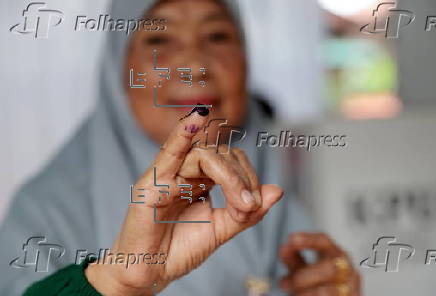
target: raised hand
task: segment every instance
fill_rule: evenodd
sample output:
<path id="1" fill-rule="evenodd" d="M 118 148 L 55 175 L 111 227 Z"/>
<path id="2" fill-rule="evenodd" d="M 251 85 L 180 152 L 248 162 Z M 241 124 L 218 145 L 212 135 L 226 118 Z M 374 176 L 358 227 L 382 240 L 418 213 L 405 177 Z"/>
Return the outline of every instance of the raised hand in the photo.
<path id="1" fill-rule="evenodd" d="M 360 275 L 352 266 L 347 254 L 335 244 L 333 240 L 325 234 L 321 233 L 297 233 L 289 235 L 288 242 L 280 248 L 280 255 L 283 261 L 288 267 L 290 273 L 281 280 L 281 287 L 291 295 L 300 296 L 361 296 L 360 279 Z M 318 261 L 310 264 L 305 262 L 300 252 L 307 249 L 317 252 L 318 257 Z"/>
<path id="2" fill-rule="evenodd" d="M 188 273 L 200 265 L 221 245 L 245 229 L 258 223 L 267 212 L 281 197 L 284 192 L 276 185 L 261 185 L 252 166 L 243 152 L 238 149 L 231 149 L 229 153 L 221 154 L 213 150 L 192 147 L 193 138 L 208 121 L 208 110 L 204 108 L 196 108 L 190 115 L 181 120 L 170 135 L 153 163 L 135 184 L 135 188 L 143 188 L 146 196 L 144 204 L 131 204 L 121 230 L 111 250 L 114 253 L 167 253 L 166 263 L 161 265 L 133 264 L 127 269 L 122 265 L 91 265 L 84 271 L 90 283 L 103 295 L 152 295 L 151 287 L 156 283 L 155 292 L 162 290 L 172 281 Z M 209 202 L 195 202 L 205 192 L 198 184 L 205 184 L 206 192 L 215 184 L 221 185 L 228 207 L 221 209 L 212 209 Z M 178 184 L 193 184 L 192 204 L 185 199 L 181 199 Z M 153 223 L 154 208 L 156 205 L 156 221 L 190 221 L 194 220 L 211 221 L 211 223 Z M 155 181 L 159 184 L 168 184 L 171 190 L 155 186 Z M 164 189 L 169 192 L 164 196 L 158 191 Z M 156 167 L 156 180 L 154 175 Z"/>

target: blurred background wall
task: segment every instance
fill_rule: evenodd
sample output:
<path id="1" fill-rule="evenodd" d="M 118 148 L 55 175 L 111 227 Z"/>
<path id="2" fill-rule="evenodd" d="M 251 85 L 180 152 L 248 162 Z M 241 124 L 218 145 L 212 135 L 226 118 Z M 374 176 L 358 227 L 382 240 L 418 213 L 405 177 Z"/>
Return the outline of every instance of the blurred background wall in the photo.
<path id="1" fill-rule="evenodd" d="M 404 27 L 401 37 L 397 41 L 397 46 L 400 82 L 399 89 L 402 98 L 406 105 L 411 107 L 418 106 L 424 108 L 428 107 L 433 108 L 436 99 L 435 96 L 436 92 L 435 77 L 436 61 L 435 57 L 436 47 L 436 30 L 433 26 L 429 32 L 425 30 L 428 24 L 427 17 L 432 16 L 436 16 L 436 1 L 422 1 L 399 0 L 398 8 L 410 10 L 414 12 L 416 16 L 415 24 Z"/>
<path id="2" fill-rule="evenodd" d="M 1 42 L 0 67 L 1 102 L 0 113 L 0 133 L 2 138 L 0 148 L 0 217 L 3 214 L 13 192 L 24 180 L 37 171 L 48 161 L 70 135 L 91 109 L 95 102 L 97 87 L 97 71 L 98 58 L 103 35 L 71 31 L 74 26 L 74 15 L 98 15 L 106 10 L 107 0 L 87 1 L 47 1 L 47 8 L 58 10 L 64 13 L 65 18 L 62 24 L 49 32 L 49 38 L 40 38 L 36 39 L 31 36 L 14 34 L 9 31 L 12 25 L 22 22 L 22 12 L 31 1 L 23 1 L 1 0 L 0 5 L 0 38 Z"/>

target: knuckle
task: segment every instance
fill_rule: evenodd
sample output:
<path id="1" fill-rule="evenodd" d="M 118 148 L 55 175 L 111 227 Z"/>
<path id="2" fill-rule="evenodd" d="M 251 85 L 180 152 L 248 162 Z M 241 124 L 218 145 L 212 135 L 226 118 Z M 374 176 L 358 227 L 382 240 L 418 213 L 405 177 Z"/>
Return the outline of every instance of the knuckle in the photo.
<path id="1" fill-rule="evenodd" d="M 201 158 L 210 157 L 212 155 L 216 154 L 215 151 L 201 147 L 196 147 L 191 150 L 192 151 L 198 154 Z"/>
<path id="2" fill-rule="evenodd" d="M 236 148 L 232 148 L 231 151 L 236 154 L 238 155 L 245 154 L 242 149 L 235 147 Z"/>
<path id="3" fill-rule="evenodd" d="M 233 152 L 235 151 L 230 150 L 228 154 L 226 155 L 229 155 L 233 161 L 239 162 L 238 161 L 238 156 Z"/>
<path id="4" fill-rule="evenodd" d="M 236 186 L 241 186 L 242 184 L 242 182 L 240 178 L 237 174 L 233 173 L 231 173 L 227 178 L 227 183 L 228 181 L 229 185 Z"/>
<path id="5" fill-rule="evenodd" d="M 180 160 L 184 158 L 186 151 L 182 150 L 178 150 L 168 149 L 168 147 L 163 147 L 162 150 L 164 154 L 165 155 L 175 159 Z"/>
<path id="6" fill-rule="evenodd" d="M 180 139 L 187 140 L 191 141 L 192 139 L 192 135 L 188 133 L 184 132 L 180 130 L 176 133 L 176 137 L 178 137 Z"/>
<path id="7" fill-rule="evenodd" d="M 317 232 L 319 233 L 315 233 L 315 234 L 318 238 L 319 239 L 325 240 L 328 239 L 328 235 L 326 233 L 322 232 Z"/>
<path id="8" fill-rule="evenodd" d="M 317 235 L 317 239 L 321 241 L 324 244 L 329 244 L 331 243 L 331 239 L 330 238 L 327 234 L 323 233 L 318 233 Z"/>
<path id="9" fill-rule="evenodd" d="M 230 154 L 231 152 L 231 150 L 229 146 L 225 144 L 219 144 L 217 148 L 218 153 L 221 154 Z"/>
<path id="10" fill-rule="evenodd" d="M 246 162 L 249 162 L 249 160 L 246 154 L 242 149 L 238 148 L 233 148 L 232 151 L 235 155 L 237 155 L 238 158 L 241 159 Z"/>
<path id="11" fill-rule="evenodd" d="M 291 234 L 290 234 L 289 238 L 289 242 L 292 244 L 299 244 L 304 241 L 304 234 L 302 233 L 293 233 Z"/>

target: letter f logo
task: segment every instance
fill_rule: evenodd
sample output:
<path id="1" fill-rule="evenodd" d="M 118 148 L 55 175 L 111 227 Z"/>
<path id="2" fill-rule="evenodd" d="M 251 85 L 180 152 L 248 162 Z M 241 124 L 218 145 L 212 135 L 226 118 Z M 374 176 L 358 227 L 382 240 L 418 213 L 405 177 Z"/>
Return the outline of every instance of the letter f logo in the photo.
<path id="1" fill-rule="evenodd" d="M 22 255 L 14 259 L 10 262 L 10 266 L 16 268 L 25 268 L 34 267 L 35 272 L 49 272 L 49 263 L 52 258 L 58 259 L 62 257 L 65 253 L 65 248 L 59 245 L 55 244 L 50 244 L 45 241 L 47 241 L 45 237 L 30 237 L 27 241 L 22 247 Z"/>
<path id="2" fill-rule="evenodd" d="M 46 8 L 46 4 L 42 2 L 35 2 L 29 4 L 26 9 L 23 10 L 22 14 L 23 18 L 24 18 L 22 22 L 15 25 L 10 28 L 10 32 L 21 34 L 27 34 L 34 33 L 35 38 L 48 38 L 49 28 L 52 26 L 57 26 L 63 21 L 64 17 L 62 12 L 57 10 L 43 9 Z"/>
<path id="3" fill-rule="evenodd" d="M 400 28 L 404 27 L 412 23 L 415 19 L 415 15 L 413 12 L 406 10 L 402 10 L 396 9 L 396 4 L 393 2 L 380 3 L 375 10 L 373 10 L 373 14 L 374 19 L 373 23 L 367 24 L 362 27 L 360 31 L 365 34 L 374 34 L 385 33 L 385 37 L 390 39 L 394 39 L 399 37 Z"/>
<path id="4" fill-rule="evenodd" d="M 246 130 L 242 128 L 237 127 L 228 125 L 228 121 L 225 119 L 212 119 L 204 128 L 204 132 L 201 139 L 196 140 L 192 145 L 203 149 L 215 149 L 216 153 L 225 154 L 229 153 L 233 143 L 241 141 L 245 138 L 246 134 Z M 219 144 L 222 144 L 222 147 L 226 147 L 226 149 L 219 149 Z M 211 136 L 212 133 L 215 137 Z M 210 131 L 213 130 L 213 132 Z"/>
<path id="5" fill-rule="evenodd" d="M 413 256 L 416 250 L 410 245 L 397 243 L 397 242 L 395 237 L 382 237 L 378 239 L 377 243 L 373 245 L 373 248 L 371 256 L 363 260 L 360 265 L 366 268 L 377 268 L 384 267 L 386 272 L 399 272 L 399 265 L 401 261 L 405 261 Z M 401 255 L 406 254 L 405 257 Z"/>

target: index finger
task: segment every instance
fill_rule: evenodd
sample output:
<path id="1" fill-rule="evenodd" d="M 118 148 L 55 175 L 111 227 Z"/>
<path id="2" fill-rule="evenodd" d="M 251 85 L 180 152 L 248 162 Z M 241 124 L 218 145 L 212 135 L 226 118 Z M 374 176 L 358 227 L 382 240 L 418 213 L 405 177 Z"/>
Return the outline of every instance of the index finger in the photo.
<path id="1" fill-rule="evenodd" d="M 207 107 L 195 107 L 189 114 L 180 120 L 163 145 L 155 160 L 154 166 L 159 168 L 159 171 L 163 174 L 175 175 L 180 168 L 188 151 L 191 149 L 193 137 L 200 131 L 207 122 L 209 111 Z"/>
<path id="2" fill-rule="evenodd" d="M 307 265 L 304 259 L 298 250 L 293 249 L 289 244 L 284 244 L 286 245 L 281 246 L 279 250 L 279 254 L 283 262 L 284 263 L 289 267 L 291 271 L 293 271 L 303 267 Z"/>
<path id="3" fill-rule="evenodd" d="M 343 254 L 343 252 L 330 237 L 323 233 L 311 233 L 302 232 L 289 235 L 288 245 L 293 251 L 297 252 L 301 251 L 305 249 L 310 249 L 319 252 L 322 257 L 335 257 Z"/>

